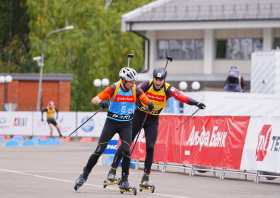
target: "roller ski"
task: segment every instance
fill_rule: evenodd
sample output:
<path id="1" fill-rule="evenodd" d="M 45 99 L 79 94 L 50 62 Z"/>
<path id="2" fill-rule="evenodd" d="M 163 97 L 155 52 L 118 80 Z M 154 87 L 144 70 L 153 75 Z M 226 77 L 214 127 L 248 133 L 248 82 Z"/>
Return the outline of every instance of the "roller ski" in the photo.
<path id="1" fill-rule="evenodd" d="M 120 193 L 123 194 L 123 192 L 134 193 L 132 194 L 137 195 L 137 189 L 135 187 L 131 187 L 128 182 L 128 175 L 123 175 L 121 180 L 119 182 Z"/>
<path id="2" fill-rule="evenodd" d="M 108 180 L 105 180 L 103 184 L 103 188 L 106 188 L 107 185 L 112 185 L 119 184 L 120 178 L 118 180 L 116 177 L 116 169 L 112 167 L 108 174 L 107 179 Z"/>
<path id="3" fill-rule="evenodd" d="M 150 193 L 154 193 L 155 189 L 155 186 L 154 185 L 150 185 L 149 182 L 149 173 L 145 172 L 144 172 L 141 182 L 141 184 L 139 186 L 139 191 L 142 192 L 142 190 L 147 190 L 152 192 Z"/>
<path id="4" fill-rule="evenodd" d="M 86 181 L 88 177 L 89 173 L 89 172 L 84 169 L 84 171 L 75 182 L 75 185 L 74 188 L 76 192 Z"/>

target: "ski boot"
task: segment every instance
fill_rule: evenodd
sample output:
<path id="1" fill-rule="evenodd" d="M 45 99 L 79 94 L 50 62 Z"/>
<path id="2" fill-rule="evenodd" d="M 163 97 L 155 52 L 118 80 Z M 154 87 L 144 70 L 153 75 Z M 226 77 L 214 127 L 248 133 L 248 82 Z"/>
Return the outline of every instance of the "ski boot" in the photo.
<path id="1" fill-rule="evenodd" d="M 75 182 L 75 185 L 74 188 L 76 192 L 78 188 L 79 190 L 79 186 L 80 188 L 86 181 L 88 177 L 89 173 L 84 167 L 84 171 Z"/>
<path id="2" fill-rule="evenodd" d="M 141 184 L 139 186 L 140 193 L 142 190 L 148 190 L 152 192 L 150 193 L 154 193 L 155 189 L 155 186 L 154 185 L 150 185 L 149 182 L 149 174 L 151 173 L 145 172 L 144 172 L 141 182 Z"/>
<path id="3" fill-rule="evenodd" d="M 116 168 L 112 167 L 111 168 L 111 169 L 108 174 L 107 179 L 108 180 L 105 180 L 103 184 L 103 188 L 106 188 L 107 185 L 114 185 L 119 183 L 120 179 L 117 179 L 116 176 Z"/>
<path id="4" fill-rule="evenodd" d="M 123 192 L 127 192 L 132 193 L 135 195 L 137 194 L 137 189 L 135 187 L 131 187 L 128 182 L 128 175 L 126 175 L 123 173 L 122 177 L 119 183 L 120 193 L 123 194 Z"/>

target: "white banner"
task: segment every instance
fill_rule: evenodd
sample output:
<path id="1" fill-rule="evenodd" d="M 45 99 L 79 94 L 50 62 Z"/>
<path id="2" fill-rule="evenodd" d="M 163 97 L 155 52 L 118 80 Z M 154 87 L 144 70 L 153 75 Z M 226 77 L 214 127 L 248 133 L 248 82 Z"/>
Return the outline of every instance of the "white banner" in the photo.
<path id="1" fill-rule="evenodd" d="M 58 120 L 57 118 L 56 121 L 60 129 L 63 136 L 67 136 L 76 129 L 76 113 L 74 112 L 59 112 L 58 115 Z M 34 119 L 33 122 L 33 135 L 38 136 L 50 136 L 50 128 L 47 122 L 47 120 L 46 113 L 43 114 L 43 120 L 45 121 L 41 121 L 41 112 L 33 112 Z M 56 128 L 53 125 L 53 136 L 59 136 L 59 134 Z M 56 119 L 56 114 L 55 113 L 55 117 Z"/>
<path id="2" fill-rule="evenodd" d="M 32 112 L 2 112 L 4 111 L 0 112 L 0 134 L 11 135 L 27 135 L 31 136 L 32 134 Z"/>
<path id="3" fill-rule="evenodd" d="M 198 101 L 199 102 L 203 102 L 206 106 L 206 110 L 200 111 L 195 115 L 227 115 L 238 116 L 243 115 L 248 116 L 252 116 L 256 115 L 261 116 L 268 116 L 266 115 L 274 116 L 280 116 L 280 106 L 279 102 L 280 95 L 274 94 L 260 94 L 244 93 L 222 92 L 185 92 L 184 94 Z M 197 108 L 197 107 L 184 104 L 184 114 L 192 114 Z"/>
<path id="4" fill-rule="evenodd" d="M 78 130 L 78 136 L 81 137 L 100 137 L 107 115 L 107 112 L 100 112 L 93 117 Z M 96 112 L 79 112 L 78 115 L 78 127 L 83 123 Z"/>
<path id="5" fill-rule="evenodd" d="M 244 147 L 241 164 L 241 169 L 252 170 L 259 170 L 280 173 L 280 129 L 279 131 L 280 125 L 280 117 L 261 117 L 251 116 L 251 117 Z"/>

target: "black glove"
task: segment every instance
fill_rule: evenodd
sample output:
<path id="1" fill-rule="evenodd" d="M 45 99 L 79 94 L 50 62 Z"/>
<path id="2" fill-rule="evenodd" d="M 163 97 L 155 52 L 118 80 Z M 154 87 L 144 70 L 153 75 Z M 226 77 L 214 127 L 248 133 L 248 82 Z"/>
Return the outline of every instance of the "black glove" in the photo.
<path id="1" fill-rule="evenodd" d="M 153 110 L 154 107 L 154 103 L 150 101 L 148 104 L 148 108 L 149 110 Z"/>
<path id="2" fill-rule="evenodd" d="M 101 108 L 104 109 L 108 107 L 109 107 L 109 102 L 105 100 L 102 100 L 100 103 Z"/>
<path id="3" fill-rule="evenodd" d="M 196 106 L 200 109 L 206 109 L 206 108 L 205 104 L 201 103 L 198 103 Z"/>

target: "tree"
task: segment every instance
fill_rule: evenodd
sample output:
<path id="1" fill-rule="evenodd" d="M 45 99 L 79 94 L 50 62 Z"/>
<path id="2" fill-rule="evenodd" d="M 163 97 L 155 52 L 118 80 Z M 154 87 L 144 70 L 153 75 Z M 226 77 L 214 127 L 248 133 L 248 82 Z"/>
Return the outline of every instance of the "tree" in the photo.
<path id="1" fill-rule="evenodd" d="M 41 55 L 43 40 L 48 32 L 70 25 L 74 26 L 75 30 L 69 30 L 49 36 L 46 42 L 44 68 L 44 73 L 71 73 L 75 76 L 71 86 L 71 106 L 76 101 L 79 105 L 79 110 L 84 111 L 96 110 L 98 107 L 91 105 L 91 99 L 100 91 L 93 86 L 93 80 L 97 78 L 101 79 L 107 77 L 111 82 L 115 82 L 119 79 L 118 74 L 121 68 L 127 65 L 127 54 L 135 54 L 135 58 L 131 62 L 131 66 L 137 71 L 143 69 L 144 62 L 143 39 L 131 33 L 121 33 L 121 15 L 147 3 L 151 2 L 151 0 L 144 0 L 132 1 L 124 0 L 112 1 L 108 8 L 104 9 L 106 1 L 102 0 L 70 0 L 62 0 L 58 1 L 52 0 L 27 0 L 28 10 L 28 14 L 30 18 L 29 27 L 30 29 L 29 38 L 32 44 L 30 53 L 32 57 Z"/>
<path id="2" fill-rule="evenodd" d="M 38 70 L 35 64 L 32 60 L 31 62 L 31 57 L 29 53 L 30 49 L 30 44 L 28 36 L 29 32 L 28 24 L 29 18 L 26 12 L 27 11 L 26 0 L 6 0 L 0 3 L 0 72 L 37 72 Z"/>

